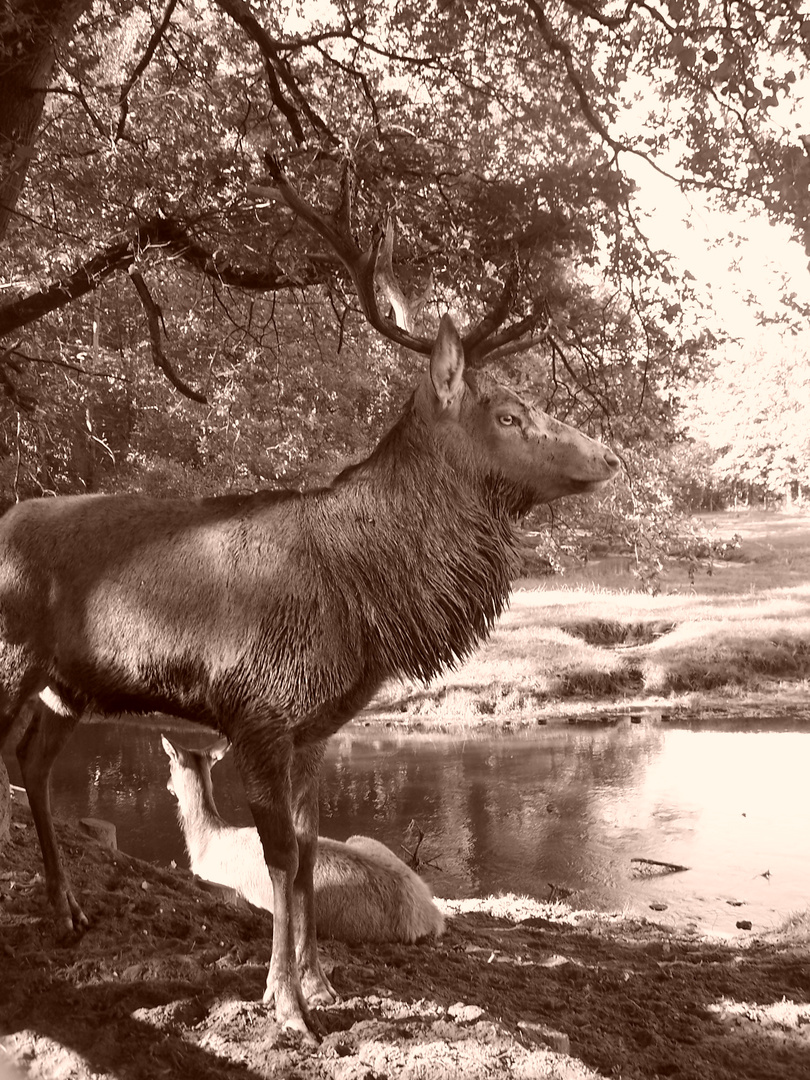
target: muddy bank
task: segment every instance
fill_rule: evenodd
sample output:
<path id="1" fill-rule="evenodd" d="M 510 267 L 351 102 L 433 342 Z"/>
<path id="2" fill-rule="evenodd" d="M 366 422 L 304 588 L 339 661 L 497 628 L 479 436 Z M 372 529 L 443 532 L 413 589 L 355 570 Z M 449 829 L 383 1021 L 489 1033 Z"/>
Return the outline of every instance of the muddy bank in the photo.
<path id="1" fill-rule="evenodd" d="M 122 1080 L 201 1077 L 319 1080 L 384 1080 L 389 1077 L 554 1078 L 580 1080 L 597 1075 L 631 1078 L 676 1077 L 691 1080 L 793 1080 L 810 1075 L 810 923 L 803 917 L 782 933 L 723 942 L 647 923 L 518 900 L 447 902 L 448 928 L 439 944 L 353 947 L 326 941 L 322 949 L 342 1001 L 316 1013 L 326 1035 L 317 1050 L 306 1049 L 279 1029 L 260 1002 L 269 957 L 270 919 L 258 911 L 230 906 L 181 871 L 165 870 L 105 849 L 65 824 L 58 826 L 64 850 L 94 926 L 77 942 L 56 941 L 45 903 L 37 838 L 24 811 L 15 807 L 10 836 L 0 858 L 0 1077 L 23 1074 L 47 1080 Z"/>

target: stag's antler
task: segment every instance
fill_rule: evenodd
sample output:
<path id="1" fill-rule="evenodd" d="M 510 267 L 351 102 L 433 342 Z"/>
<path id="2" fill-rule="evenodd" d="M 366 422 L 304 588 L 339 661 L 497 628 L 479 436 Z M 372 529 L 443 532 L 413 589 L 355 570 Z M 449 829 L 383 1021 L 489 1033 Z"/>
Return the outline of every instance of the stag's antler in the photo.
<path id="1" fill-rule="evenodd" d="M 326 241 L 348 271 L 356 290 L 361 309 L 371 325 L 385 337 L 418 353 L 431 354 L 434 339 L 417 336 L 413 331 L 415 316 L 426 301 L 431 286 L 415 298 L 407 299 L 395 276 L 392 265 L 394 230 L 390 217 L 366 251 L 362 250 L 354 239 L 351 227 L 353 203 L 354 172 L 348 159 L 343 165 L 338 203 L 332 215 L 326 216 L 300 195 L 287 177 L 277 159 L 267 154 L 266 163 L 275 188 L 289 207 Z M 531 330 L 536 322 L 536 317 L 528 317 L 498 335 L 496 333 L 509 314 L 517 290 L 518 269 L 515 265 L 510 272 L 498 299 L 486 316 L 462 338 L 468 364 L 480 363 L 484 356 L 515 337 L 515 328 L 519 328 L 518 336 Z M 393 319 L 382 311 L 378 302 L 378 290 L 387 300 L 393 314 Z"/>
<path id="2" fill-rule="evenodd" d="M 367 251 L 363 252 L 354 239 L 351 230 L 353 174 L 348 162 L 344 164 L 341 177 L 341 192 L 336 210 L 331 219 L 319 212 L 297 192 L 275 159 L 269 156 L 266 160 L 268 171 L 276 187 L 287 205 L 327 242 L 346 268 L 354 284 L 363 313 L 371 325 L 385 337 L 418 353 L 429 354 L 434 343 L 430 340 L 415 336 L 411 331 L 412 319 L 407 302 L 394 277 L 391 261 L 393 242 L 393 227 L 387 228 L 376 237 Z M 386 293 L 396 316 L 392 319 L 382 313 L 377 302 L 377 284 Z M 386 246 L 386 235 L 390 232 L 390 251 Z"/>
<path id="3" fill-rule="evenodd" d="M 408 301 L 399 285 L 393 270 L 393 250 L 394 230 L 392 218 L 388 218 L 381 242 L 377 252 L 375 271 L 375 284 L 389 301 L 397 325 L 409 333 L 413 332 L 416 313 L 415 305 Z"/>

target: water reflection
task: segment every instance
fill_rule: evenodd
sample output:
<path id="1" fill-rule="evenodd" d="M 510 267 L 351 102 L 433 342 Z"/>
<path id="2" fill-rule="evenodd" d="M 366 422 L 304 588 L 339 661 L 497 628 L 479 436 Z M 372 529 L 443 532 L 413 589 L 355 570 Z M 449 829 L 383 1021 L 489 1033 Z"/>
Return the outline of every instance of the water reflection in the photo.
<path id="1" fill-rule="evenodd" d="M 674 726 L 650 720 L 641 725 L 549 726 L 527 735 L 492 739 L 380 735 L 347 728 L 333 739 L 322 773 L 322 833 L 341 839 L 358 832 L 376 836 L 397 850 L 415 843 L 407 828 L 413 820 L 426 836 L 419 855 L 437 865 L 425 872 L 439 896 L 470 896 L 509 891 L 546 899 L 552 886 L 575 890 L 575 899 L 610 906 L 628 904 L 648 913 L 650 902 L 666 902 L 672 912 L 724 930 L 744 916 L 763 926 L 806 904 L 810 865 L 810 796 L 805 778 L 810 774 L 810 735 L 803 725 Z M 185 863 L 173 799 L 165 789 L 169 766 L 158 737 L 162 729 L 191 746 L 211 741 L 205 730 L 168 721 L 130 719 L 82 725 L 57 763 L 54 776 L 54 805 L 65 817 L 92 815 L 115 821 L 121 849 L 146 858 Z M 230 758 L 215 768 L 215 791 L 222 816 L 237 825 L 251 822 Z M 690 866 L 688 874 L 636 880 L 631 860 L 641 856 Z M 6 756 L 15 783 L 19 776 L 8 746 Z M 730 907 L 728 900 L 744 901 L 746 910 Z"/>

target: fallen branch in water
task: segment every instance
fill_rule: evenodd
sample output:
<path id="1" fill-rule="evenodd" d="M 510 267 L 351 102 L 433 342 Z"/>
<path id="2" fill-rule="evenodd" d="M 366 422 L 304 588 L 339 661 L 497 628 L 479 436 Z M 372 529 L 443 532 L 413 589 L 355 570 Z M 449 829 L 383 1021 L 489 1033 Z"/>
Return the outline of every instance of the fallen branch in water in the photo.
<path id="1" fill-rule="evenodd" d="M 425 837 L 423 830 L 416 824 L 415 820 L 411 820 L 407 830 L 408 833 L 416 833 L 417 837 L 416 845 L 412 851 L 403 845 L 400 845 L 401 850 L 405 852 L 408 856 L 408 865 L 417 873 L 420 867 L 425 866 L 441 871 L 441 867 L 431 859 L 420 859 L 418 853 L 421 845 Z"/>
<path id="2" fill-rule="evenodd" d="M 686 871 L 690 869 L 688 866 L 662 861 L 644 857 L 634 857 L 629 860 L 633 863 L 644 864 L 660 868 L 669 873 Z"/>

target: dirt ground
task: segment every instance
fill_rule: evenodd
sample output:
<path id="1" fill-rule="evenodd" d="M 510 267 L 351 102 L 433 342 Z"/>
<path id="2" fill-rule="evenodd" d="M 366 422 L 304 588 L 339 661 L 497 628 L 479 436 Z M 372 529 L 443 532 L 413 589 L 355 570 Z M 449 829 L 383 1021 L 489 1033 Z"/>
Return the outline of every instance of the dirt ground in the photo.
<path id="1" fill-rule="evenodd" d="M 230 906 L 183 871 L 164 869 L 104 848 L 68 825 L 59 824 L 62 847 L 93 927 L 77 941 L 58 941 L 45 902 L 38 843 L 27 810 L 15 806 L 9 840 L 0 854 L 0 1077 L 57 1080 L 109 1080 L 214 1078 L 324 1080 L 548 1078 L 580 1080 L 594 1076 L 694 1080 L 803 1080 L 810 1077 L 810 919 L 799 918 L 778 934 L 711 940 L 643 921 L 589 913 L 507 897 L 483 901 L 443 902 L 449 926 L 439 943 L 356 947 L 325 941 L 321 946 L 341 1001 L 316 1013 L 326 1035 L 314 1051 L 281 1031 L 260 1001 L 269 957 L 271 917 L 250 908 Z"/>

